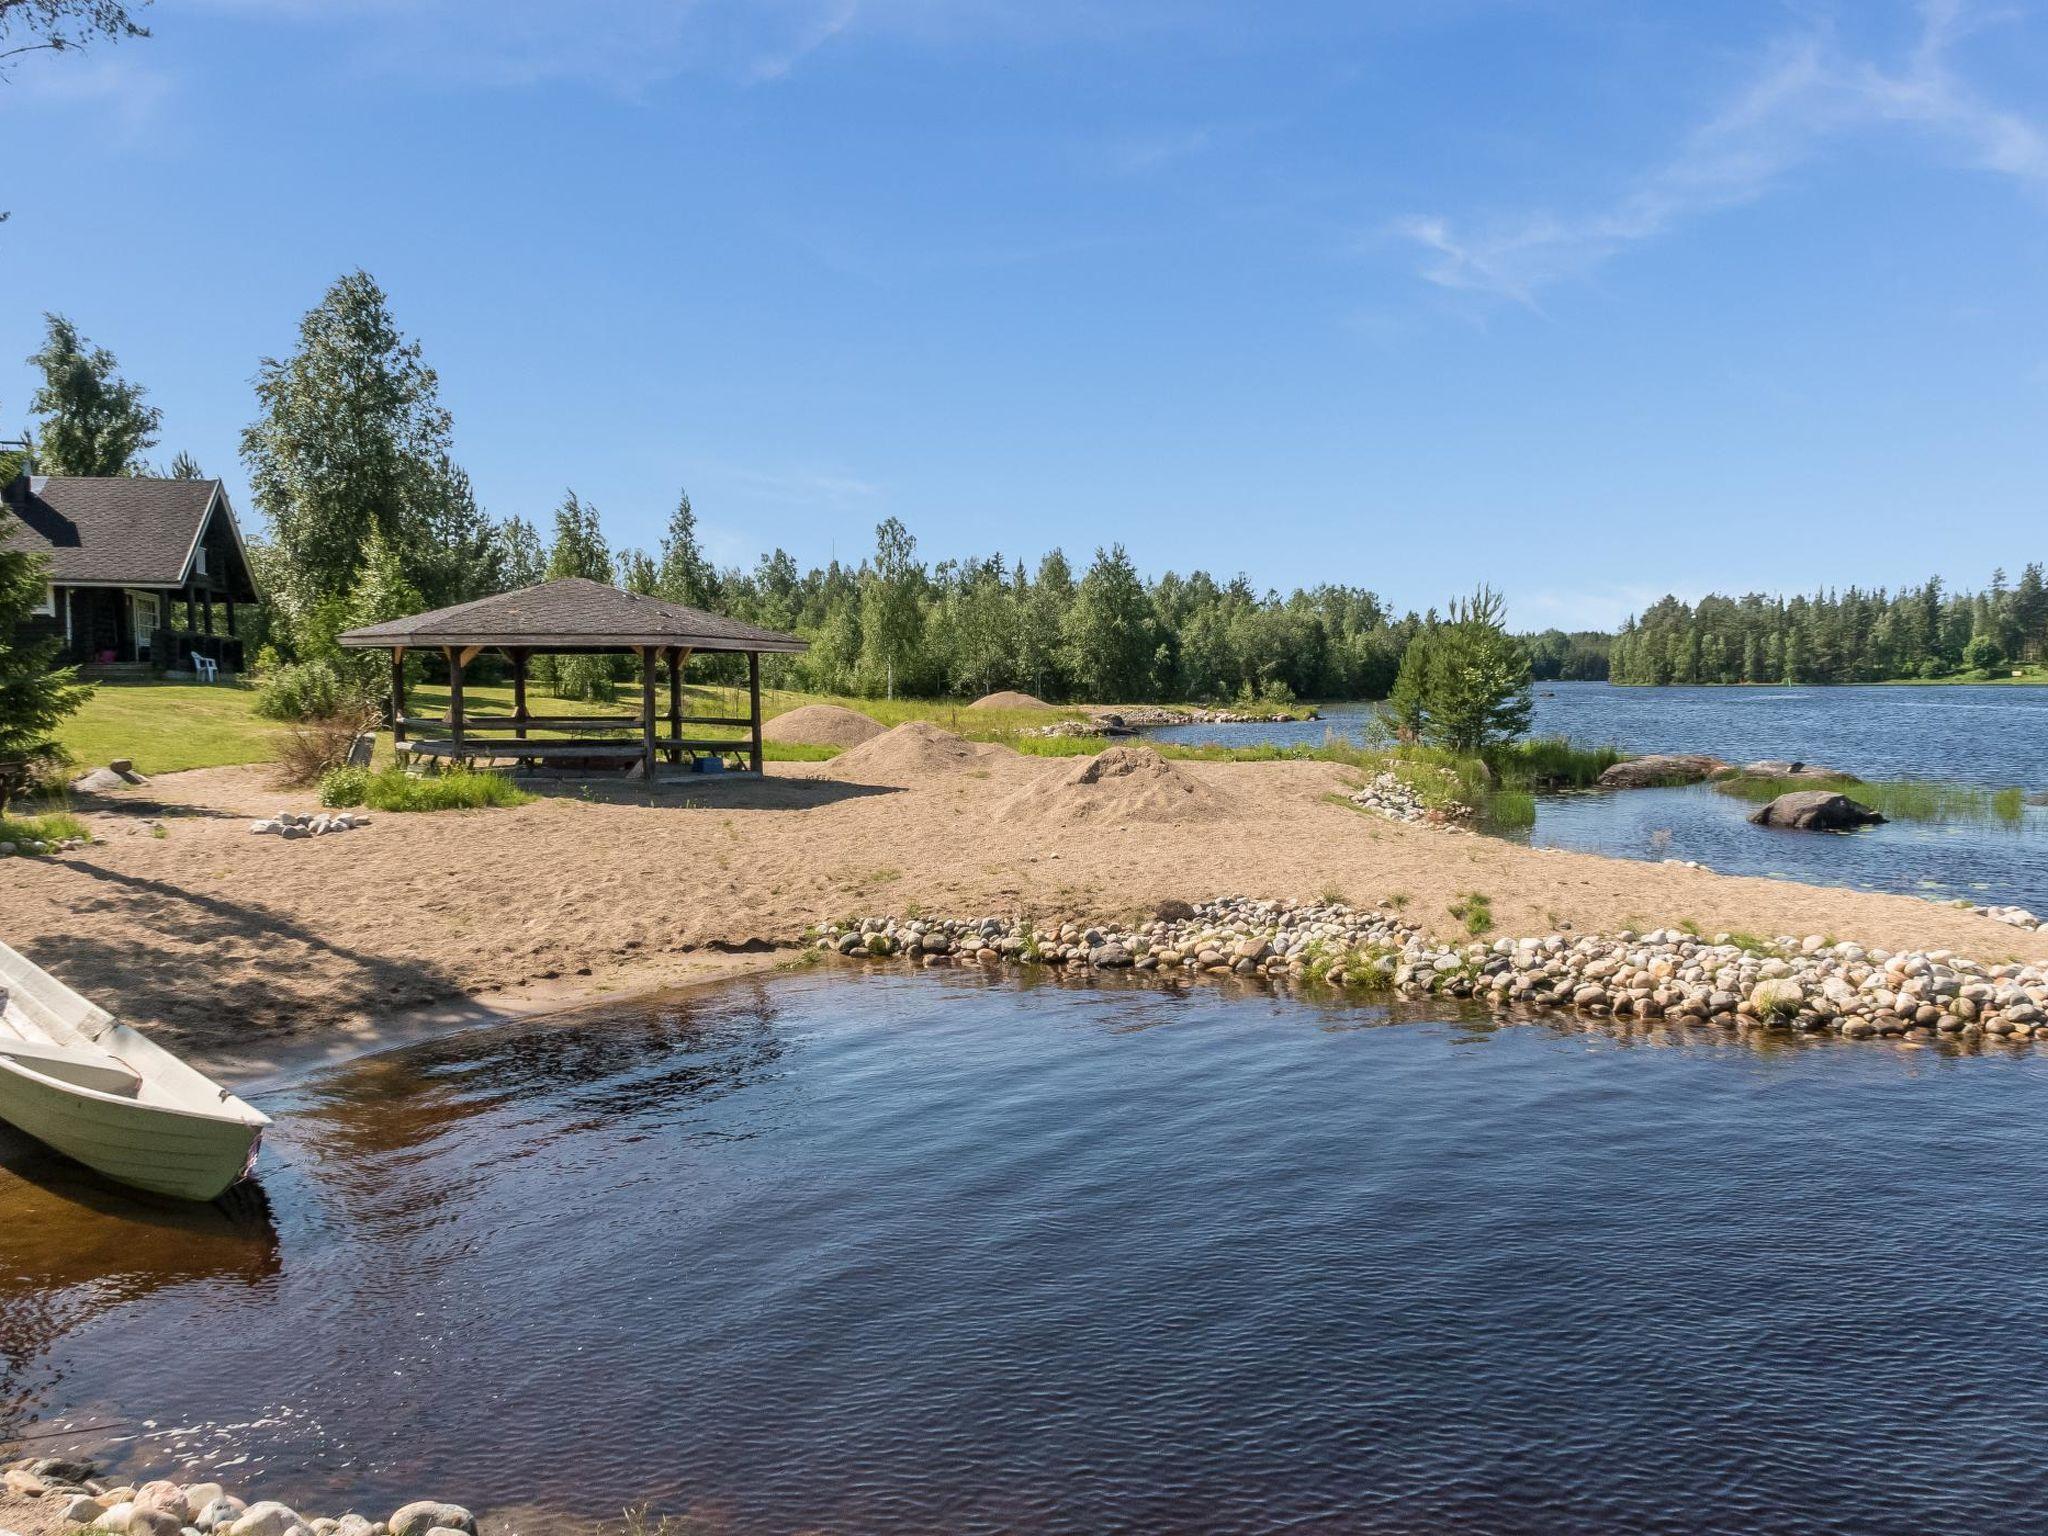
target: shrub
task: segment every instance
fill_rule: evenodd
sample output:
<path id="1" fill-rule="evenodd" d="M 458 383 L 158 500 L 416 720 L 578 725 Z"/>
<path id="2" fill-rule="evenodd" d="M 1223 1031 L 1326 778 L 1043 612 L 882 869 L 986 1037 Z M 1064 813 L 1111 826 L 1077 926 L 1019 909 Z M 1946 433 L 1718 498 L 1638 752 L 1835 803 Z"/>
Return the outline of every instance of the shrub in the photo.
<path id="1" fill-rule="evenodd" d="M 372 773 L 367 767 L 346 765 L 329 770 L 320 780 L 320 804 L 330 808 L 346 808 L 360 806 L 364 803 Z"/>
<path id="2" fill-rule="evenodd" d="M 358 735 L 375 728 L 378 720 L 376 712 L 360 704 L 295 725 L 279 736 L 274 756 L 278 781 L 287 787 L 300 787 L 320 782 L 328 773 L 343 766 Z"/>
<path id="3" fill-rule="evenodd" d="M 416 776 L 394 767 L 365 777 L 362 800 L 371 810 L 405 812 L 518 806 L 535 798 L 498 773 L 451 767 L 434 776 Z"/>
<path id="4" fill-rule="evenodd" d="M 288 722 L 310 721 L 335 716 L 342 711 L 349 695 L 338 672 L 326 662 L 316 661 L 285 666 L 265 675 L 258 689 L 253 712 L 264 718 Z"/>
<path id="5" fill-rule="evenodd" d="M 90 833 L 83 821 L 68 812 L 54 811 L 48 813 L 25 817 L 0 815 L 0 842 L 12 844 L 20 853 L 31 854 L 41 852 L 55 844 L 74 839 L 90 839 Z"/>

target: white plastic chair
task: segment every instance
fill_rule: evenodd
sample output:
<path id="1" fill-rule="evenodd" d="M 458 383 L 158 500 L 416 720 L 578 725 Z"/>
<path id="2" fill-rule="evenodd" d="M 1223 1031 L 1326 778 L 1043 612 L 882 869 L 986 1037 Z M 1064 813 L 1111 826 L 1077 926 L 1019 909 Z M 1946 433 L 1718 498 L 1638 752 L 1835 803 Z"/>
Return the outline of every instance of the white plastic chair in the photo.
<path id="1" fill-rule="evenodd" d="M 218 682 L 218 660 L 195 653 L 191 659 L 197 679 L 206 683 Z"/>

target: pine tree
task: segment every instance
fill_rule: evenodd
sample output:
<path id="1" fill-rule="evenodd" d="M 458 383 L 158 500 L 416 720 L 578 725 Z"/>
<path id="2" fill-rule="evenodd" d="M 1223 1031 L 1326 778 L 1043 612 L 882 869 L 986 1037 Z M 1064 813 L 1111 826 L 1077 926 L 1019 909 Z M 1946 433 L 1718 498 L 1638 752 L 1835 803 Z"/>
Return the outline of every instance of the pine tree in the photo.
<path id="1" fill-rule="evenodd" d="M 498 568 L 506 590 L 514 592 L 547 580 L 548 555 L 533 524 L 515 515 L 499 526 L 496 532 L 498 548 Z"/>
<path id="2" fill-rule="evenodd" d="M 609 584 L 614 580 L 613 562 L 594 506 L 584 504 L 571 489 L 555 512 L 555 538 L 550 551 L 546 574 L 548 581 L 577 576 Z M 601 655 L 541 657 L 547 664 L 542 670 L 559 697 L 597 702 L 610 702 L 616 698 L 616 658 Z"/>
<path id="3" fill-rule="evenodd" d="M 357 577 L 346 600 L 341 622 L 345 628 L 358 628 L 419 614 L 427 605 L 405 573 L 402 561 L 380 532 L 372 530 Z M 382 650 L 339 650 L 334 663 L 363 699 L 376 699 L 382 694 L 388 677 L 388 657 Z"/>
<path id="4" fill-rule="evenodd" d="M 123 476 L 136 473 L 142 452 L 155 444 L 161 421 L 161 410 L 145 404 L 146 390 L 119 377 L 116 358 L 104 347 L 91 347 L 67 318 L 46 313 L 46 345 L 27 360 L 44 378 L 31 399 L 30 410 L 42 419 L 36 459 L 42 472 L 62 476 Z"/>
<path id="5" fill-rule="evenodd" d="M 694 511 L 687 490 L 681 492 L 661 541 L 661 551 L 653 592 L 665 600 L 697 608 L 711 609 L 717 605 L 717 575 L 700 546 Z"/>

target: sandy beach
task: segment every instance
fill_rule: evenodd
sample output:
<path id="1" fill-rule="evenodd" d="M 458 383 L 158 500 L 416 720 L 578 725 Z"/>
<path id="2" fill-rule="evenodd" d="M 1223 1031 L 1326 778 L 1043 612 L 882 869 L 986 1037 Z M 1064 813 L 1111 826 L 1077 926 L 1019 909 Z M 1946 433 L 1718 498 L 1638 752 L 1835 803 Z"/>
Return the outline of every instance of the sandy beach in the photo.
<path id="1" fill-rule="evenodd" d="M 1323 763 L 1193 764 L 1089 778 L 1088 760 L 1038 758 L 906 727 L 821 764 L 771 765 L 769 776 L 644 789 L 556 785 L 522 808 L 377 818 L 352 834 L 291 842 L 248 834 L 250 819 L 313 805 L 310 794 L 277 790 L 263 767 L 191 771 L 79 804 L 98 842 L 63 856 L 0 865 L 0 934 L 34 960 L 127 1019 L 212 1062 L 253 1062 L 368 1035 L 399 1020 L 472 1021 L 704 979 L 788 958 L 810 925 L 858 913 L 912 911 L 1128 918 L 1162 901 L 1239 894 L 1300 899 L 1336 892 L 1355 904 L 1406 896 L 1405 911 L 1448 937 L 1459 930 L 1446 908 L 1469 891 L 1491 896 L 1497 933 L 1589 932 L 1694 922 L 1706 931 L 1832 935 L 1890 948 L 1947 949 L 1981 959 L 2048 959 L 2048 939 L 1926 901 L 1553 851 L 1372 817 L 1337 801 L 1347 772 Z"/>

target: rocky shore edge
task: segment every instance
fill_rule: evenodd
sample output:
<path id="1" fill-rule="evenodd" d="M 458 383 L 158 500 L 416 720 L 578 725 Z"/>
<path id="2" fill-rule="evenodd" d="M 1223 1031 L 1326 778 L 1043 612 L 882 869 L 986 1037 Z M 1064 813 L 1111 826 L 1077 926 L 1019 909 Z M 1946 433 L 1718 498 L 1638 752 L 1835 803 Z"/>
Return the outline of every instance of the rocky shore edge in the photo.
<path id="1" fill-rule="evenodd" d="M 216 1482 L 179 1483 L 165 1478 L 136 1485 L 103 1480 L 92 1462 L 53 1455 L 14 1461 L 0 1475 L 0 1489 L 13 1500 L 35 1501 L 38 1513 L 55 1516 L 42 1522 L 59 1530 L 109 1533 L 113 1536 L 477 1536 L 476 1519 L 462 1506 L 431 1500 L 409 1502 L 381 1520 L 350 1512 L 337 1517 L 308 1517 L 275 1500 L 244 1502 Z"/>
<path id="2" fill-rule="evenodd" d="M 1829 1033 L 1851 1039 L 1878 1037 L 2024 1042 L 2048 1033 L 2048 965 L 1986 964 L 1941 950 L 1897 953 L 1817 935 L 1763 939 L 1682 930 L 1476 938 L 1464 944 L 1438 942 L 1388 904 L 1364 910 L 1336 901 L 1296 902 L 1233 897 L 1197 904 L 1165 902 L 1149 922 L 1121 926 L 1002 917 L 954 918 L 871 916 L 826 925 L 814 941 L 820 949 L 858 961 L 905 960 L 928 967 L 1046 967 L 1068 972 L 1127 971 L 1189 977 L 1234 977 L 1406 998 L 1453 997 L 1505 1011 L 1535 1007 L 1598 1017 L 1653 1020 L 1727 1030 Z"/>

